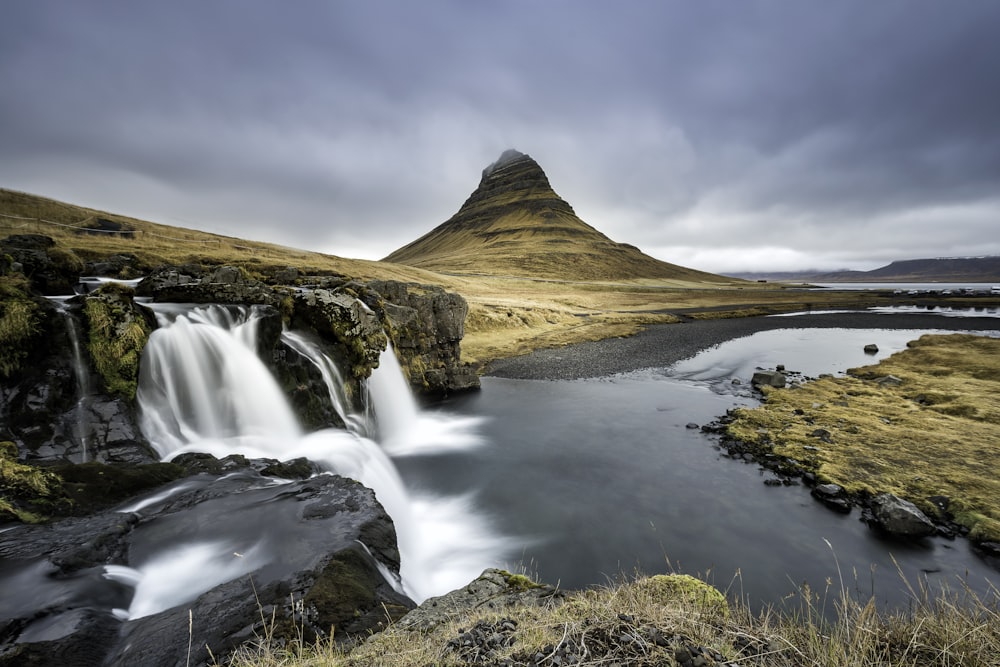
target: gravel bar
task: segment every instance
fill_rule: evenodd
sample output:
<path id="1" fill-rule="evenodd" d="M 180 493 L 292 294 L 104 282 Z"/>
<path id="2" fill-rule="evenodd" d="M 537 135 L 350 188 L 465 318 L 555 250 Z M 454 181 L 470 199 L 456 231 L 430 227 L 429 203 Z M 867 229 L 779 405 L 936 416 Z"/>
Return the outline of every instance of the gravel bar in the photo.
<path id="1" fill-rule="evenodd" d="M 747 336 L 760 331 L 789 328 L 912 329 L 936 329 L 958 331 L 985 331 L 1000 332 L 1000 319 L 993 317 L 949 317 L 935 314 L 842 312 L 830 313 L 688 321 L 674 324 L 655 325 L 631 337 L 609 339 L 535 351 L 527 355 L 497 360 L 491 363 L 484 374 L 488 376 L 522 379 L 564 380 L 606 376 L 644 368 L 666 367 L 680 360 L 692 357 L 700 351 L 733 339 Z"/>

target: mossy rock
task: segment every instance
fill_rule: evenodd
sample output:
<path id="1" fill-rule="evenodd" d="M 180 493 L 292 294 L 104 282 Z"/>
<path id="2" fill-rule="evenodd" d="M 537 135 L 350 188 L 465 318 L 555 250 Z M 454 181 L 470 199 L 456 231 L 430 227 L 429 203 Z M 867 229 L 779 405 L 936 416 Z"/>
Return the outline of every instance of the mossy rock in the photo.
<path id="1" fill-rule="evenodd" d="M 647 593 L 664 602 L 676 600 L 688 604 L 694 604 L 706 612 L 720 614 L 724 617 L 729 617 L 729 607 L 726 598 L 719 590 L 707 583 L 690 575 L 682 574 L 661 574 L 638 580 L 634 585 L 639 591 Z"/>
<path id="2" fill-rule="evenodd" d="M 386 585 L 368 556 L 357 549 L 351 548 L 335 553 L 302 601 L 306 609 L 312 609 L 316 612 L 314 627 L 319 631 L 333 629 L 334 636 L 364 633 L 402 617 L 409 609 L 395 602 L 382 600 L 377 590 Z"/>
<path id="3" fill-rule="evenodd" d="M 150 334 L 152 327 L 146 316 L 133 302 L 133 290 L 115 283 L 109 283 L 87 297 L 84 302 L 84 313 L 88 327 L 88 349 L 98 372 L 103 379 L 107 392 L 130 400 L 134 399 L 137 387 L 141 354 Z"/>
<path id="4" fill-rule="evenodd" d="M 27 281 L 20 273 L 0 277 L 0 377 L 11 377 L 20 372 L 35 347 L 41 328 L 41 319 L 38 306 L 29 296 L 29 286 Z"/>
<path id="5" fill-rule="evenodd" d="M 36 523 L 44 521 L 50 507 L 65 506 L 62 483 L 58 475 L 50 471 L 19 462 L 18 457 L 18 449 L 15 443 L 8 441 L 0 442 L 0 519 L 8 519 L 28 523 Z"/>

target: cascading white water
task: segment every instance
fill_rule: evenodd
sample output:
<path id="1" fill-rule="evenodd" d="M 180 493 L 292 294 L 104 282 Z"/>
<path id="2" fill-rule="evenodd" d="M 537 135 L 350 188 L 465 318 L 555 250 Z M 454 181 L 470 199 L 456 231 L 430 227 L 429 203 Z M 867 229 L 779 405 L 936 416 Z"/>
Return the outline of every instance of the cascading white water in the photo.
<path id="1" fill-rule="evenodd" d="M 469 499 L 411 498 L 387 453 L 365 434 L 376 432 L 362 417 L 347 411 L 340 374 L 331 360 L 303 336 L 288 332 L 282 337 L 295 350 L 300 351 L 323 371 L 333 402 L 339 405 L 350 430 L 328 429 L 304 434 L 279 387 L 255 352 L 255 311 L 235 313 L 214 305 L 183 314 L 158 315 L 161 326 L 153 332 L 144 351 L 137 395 L 143 432 L 165 460 L 184 452 L 207 452 L 219 457 L 237 453 L 253 458 L 307 458 L 339 474 L 355 479 L 372 489 L 395 524 L 400 555 L 403 591 L 417 601 L 467 583 L 486 567 L 496 564 L 501 552 L 499 539 L 492 536 L 483 522 L 470 511 Z M 372 379 L 372 400 L 377 418 L 391 423 L 392 438 L 400 450 L 406 450 L 405 419 L 418 424 L 421 418 L 408 391 L 400 392 L 406 386 L 391 350 Z M 455 424 L 440 416 L 435 419 L 442 437 L 453 449 L 464 436 L 465 446 L 477 445 L 476 420 L 454 419 Z M 151 601 L 138 595 L 146 591 L 155 594 L 161 587 L 139 586 L 131 613 L 153 613 L 161 605 L 176 604 L 175 600 Z M 389 392 L 373 389 L 383 383 L 395 387 Z M 383 377 L 394 372 L 396 380 Z"/>
<path id="2" fill-rule="evenodd" d="M 370 398 L 375 407 L 375 414 L 380 442 L 385 450 L 394 456 L 422 455 L 469 449 L 482 443 L 477 429 L 483 420 L 420 410 L 409 388 L 391 344 L 381 353 L 379 366 L 374 370 L 368 383 Z"/>
<path id="3" fill-rule="evenodd" d="M 321 374 L 334 407 L 339 416 L 349 431 L 363 437 L 372 437 L 372 432 L 370 415 L 364 414 L 355 414 L 350 407 L 350 402 L 345 394 L 343 377 L 333 361 L 305 336 L 297 332 L 285 330 L 282 334 L 282 341 L 296 352 L 311 362 Z"/>

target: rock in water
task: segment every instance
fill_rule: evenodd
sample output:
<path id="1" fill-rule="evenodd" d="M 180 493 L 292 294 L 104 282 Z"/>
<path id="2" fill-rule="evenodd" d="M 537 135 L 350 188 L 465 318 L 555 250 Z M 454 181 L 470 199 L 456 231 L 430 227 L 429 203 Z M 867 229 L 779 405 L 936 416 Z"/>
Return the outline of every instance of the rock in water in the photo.
<path id="1" fill-rule="evenodd" d="M 202 475 L 179 481 L 145 507 L 104 512 L 84 519 L 68 519 L 49 526 L 24 526 L 0 534 L 0 665 L 185 665 L 191 643 L 190 664 L 206 664 L 210 653 L 221 659 L 238 644 L 270 630 L 289 639 L 301 632 L 308 643 L 334 630 L 339 638 L 366 634 L 405 614 L 415 604 L 390 586 L 380 572 L 398 573 L 399 558 L 393 524 L 371 491 L 357 482 L 330 474 L 282 484 L 246 469 L 218 478 Z M 129 621 L 117 621 L 112 609 L 128 609 Z"/>
<path id="2" fill-rule="evenodd" d="M 786 377 L 781 371 L 756 371 L 752 377 L 751 384 L 756 387 L 767 386 L 781 388 L 786 386 Z"/>
<path id="3" fill-rule="evenodd" d="M 871 502 L 872 515 L 876 525 L 889 534 L 900 537 L 909 538 L 919 538 L 934 534 L 936 529 L 933 523 L 912 503 L 889 493 L 883 493 L 876 496 Z"/>

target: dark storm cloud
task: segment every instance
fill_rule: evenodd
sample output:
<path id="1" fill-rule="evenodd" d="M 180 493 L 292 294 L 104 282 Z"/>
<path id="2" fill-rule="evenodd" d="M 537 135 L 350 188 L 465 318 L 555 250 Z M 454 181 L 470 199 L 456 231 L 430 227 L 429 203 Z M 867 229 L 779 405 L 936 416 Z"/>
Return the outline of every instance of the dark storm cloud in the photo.
<path id="1" fill-rule="evenodd" d="M 1000 46 L 992 33 L 1000 21 L 1000 5 L 987 1 L 866 3 L 710 2 L 534 2 L 204 3 L 52 2 L 15 4 L 0 27 L 0 185 L 170 222 L 344 254 L 382 256 L 449 217 L 477 184 L 480 170 L 510 146 L 539 160 L 554 186 L 584 219 L 617 240 L 630 242 L 666 259 L 713 270 L 750 268 L 764 260 L 790 267 L 867 265 L 904 257 L 1000 252 L 993 230 L 1000 210 L 1000 144 L 993 126 L 1000 115 Z"/>

